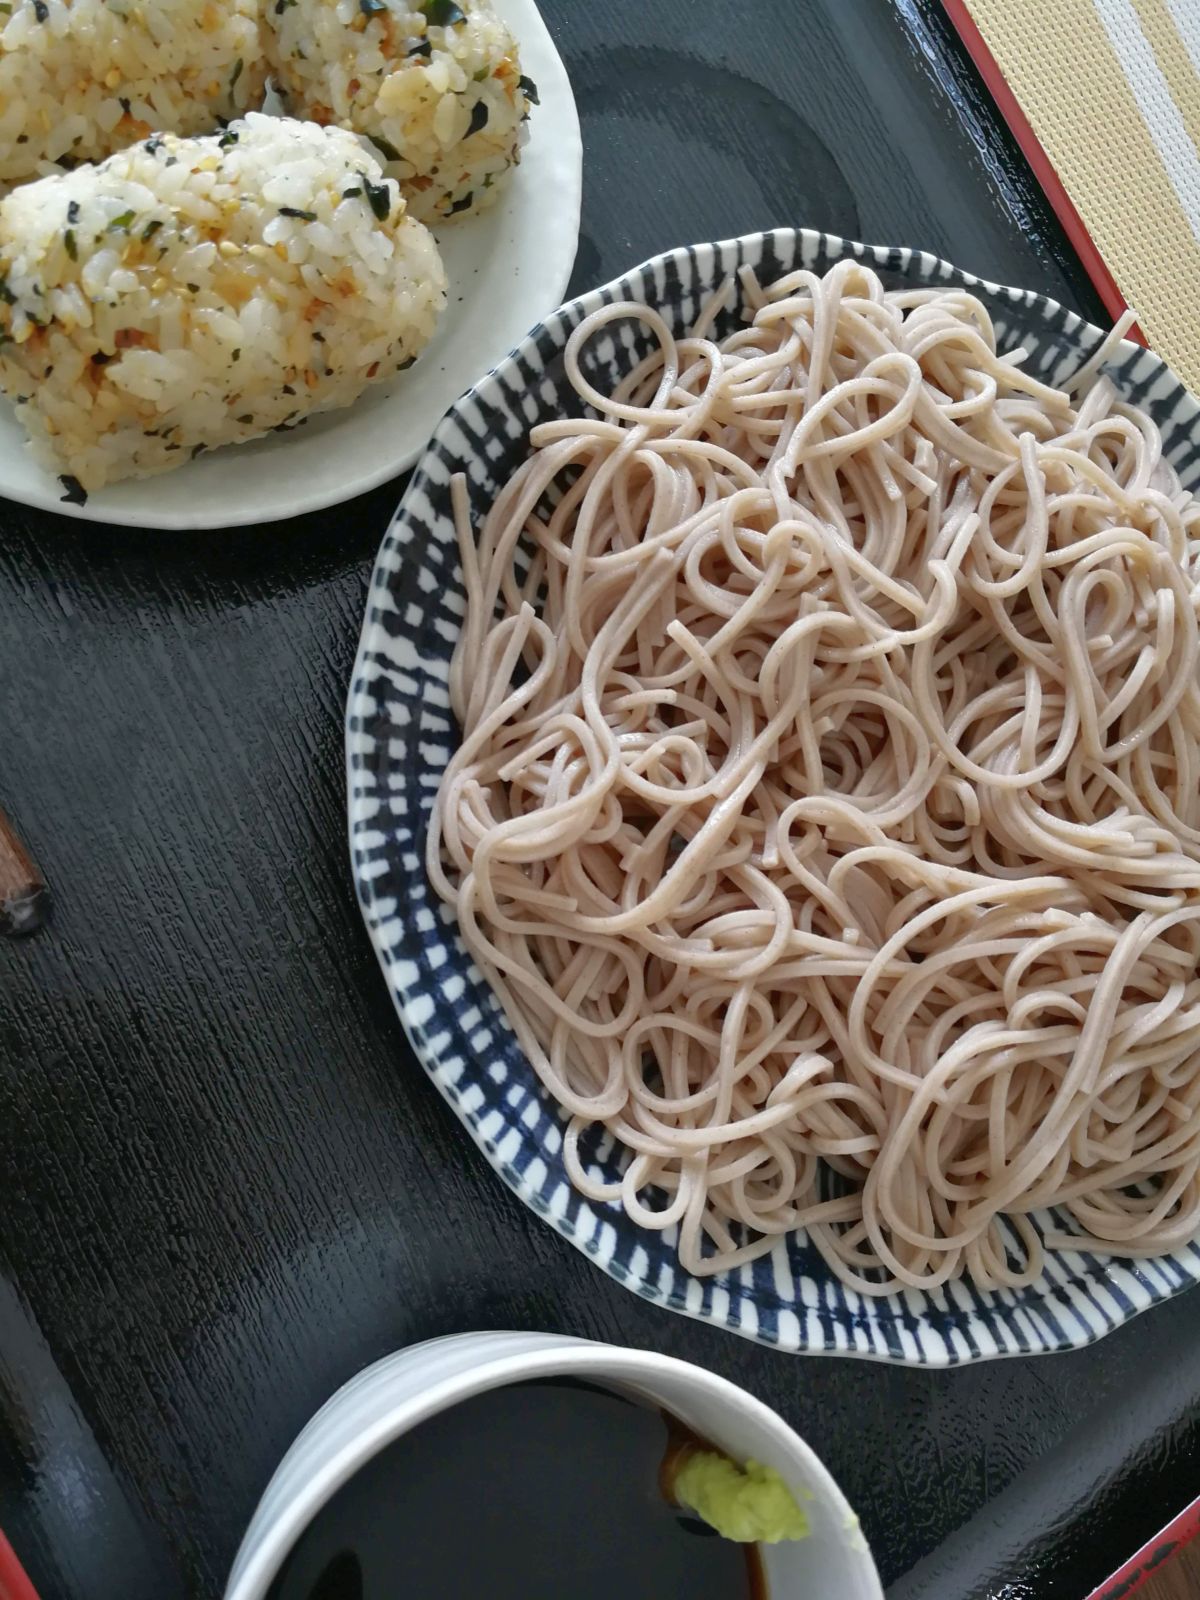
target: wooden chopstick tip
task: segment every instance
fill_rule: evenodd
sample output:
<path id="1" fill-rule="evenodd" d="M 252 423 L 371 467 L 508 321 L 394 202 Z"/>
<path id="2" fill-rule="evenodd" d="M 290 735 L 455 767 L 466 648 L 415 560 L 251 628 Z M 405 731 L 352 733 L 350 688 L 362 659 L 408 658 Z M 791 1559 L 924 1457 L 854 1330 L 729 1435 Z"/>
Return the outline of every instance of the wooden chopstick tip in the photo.
<path id="1" fill-rule="evenodd" d="M 46 921 L 50 907 L 50 894 L 44 878 L 16 834 L 7 817 L 0 810 L 0 936 L 23 937 L 36 932 Z"/>

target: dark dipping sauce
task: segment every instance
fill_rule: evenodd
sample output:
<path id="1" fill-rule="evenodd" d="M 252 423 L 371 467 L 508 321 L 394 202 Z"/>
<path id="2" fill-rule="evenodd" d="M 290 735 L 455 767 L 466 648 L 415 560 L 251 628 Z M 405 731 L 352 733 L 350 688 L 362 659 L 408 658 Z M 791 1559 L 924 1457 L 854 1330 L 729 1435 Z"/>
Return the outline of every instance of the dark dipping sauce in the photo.
<path id="1" fill-rule="evenodd" d="M 548 1380 L 496 1389 L 450 1408 L 394 1442 L 360 1470 L 318 1513 L 289 1554 L 267 1600 L 768 1600 L 757 1547 L 730 1543 L 664 1498 L 659 1471 L 687 1431 L 653 1410 L 591 1385 L 569 1380 Z"/>

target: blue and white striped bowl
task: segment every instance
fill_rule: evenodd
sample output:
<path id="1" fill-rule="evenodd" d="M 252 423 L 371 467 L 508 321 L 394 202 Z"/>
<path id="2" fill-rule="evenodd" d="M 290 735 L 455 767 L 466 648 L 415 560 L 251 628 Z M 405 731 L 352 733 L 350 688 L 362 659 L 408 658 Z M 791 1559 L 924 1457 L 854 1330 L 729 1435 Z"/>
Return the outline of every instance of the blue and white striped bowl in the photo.
<path id="1" fill-rule="evenodd" d="M 1067 376 L 1095 349 L 1103 333 L 1050 299 L 981 281 L 929 255 L 904 249 L 872 248 L 806 230 L 782 230 L 667 252 L 554 313 L 447 414 L 423 456 L 381 548 L 372 582 L 347 711 L 349 813 L 353 869 L 364 916 L 406 1033 L 422 1063 L 487 1157 L 518 1195 L 609 1274 L 649 1300 L 787 1351 L 842 1353 L 929 1366 L 1080 1347 L 1200 1279 L 1200 1247 L 1145 1262 L 1118 1262 L 1082 1254 L 1055 1256 L 1040 1281 L 1026 1290 L 979 1293 L 963 1282 L 935 1292 L 864 1298 L 840 1285 L 802 1234 L 781 1242 L 770 1257 L 704 1281 L 680 1269 L 672 1235 L 641 1231 L 616 1207 L 592 1205 L 571 1191 L 562 1164 L 562 1120 L 524 1057 L 487 984 L 466 953 L 454 922 L 429 889 L 423 866 L 425 831 L 438 782 L 458 735 L 447 705 L 448 666 L 464 606 L 449 500 L 450 475 L 464 472 L 477 519 L 524 454 L 530 424 L 578 404 L 563 375 L 561 354 L 572 328 L 599 305 L 629 299 L 651 304 L 680 332 L 723 278 L 749 263 L 766 282 L 800 265 L 820 272 L 845 256 L 866 260 L 890 286 L 966 285 L 988 305 L 1003 349 L 1026 348 L 1029 370 L 1053 383 Z M 1167 455 L 1190 485 L 1200 484 L 1200 407 L 1157 356 L 1127 342 L 1107 370 L 1123 393 L 1149 411 L 1162 431 Z M 613 324 L 586 350 L 592 378 L 602 388 L 647 350 L 648 336 L 640 324 Z M 598 1162 L 615 1163 L 613 1150 L 600 1149 Z"/>

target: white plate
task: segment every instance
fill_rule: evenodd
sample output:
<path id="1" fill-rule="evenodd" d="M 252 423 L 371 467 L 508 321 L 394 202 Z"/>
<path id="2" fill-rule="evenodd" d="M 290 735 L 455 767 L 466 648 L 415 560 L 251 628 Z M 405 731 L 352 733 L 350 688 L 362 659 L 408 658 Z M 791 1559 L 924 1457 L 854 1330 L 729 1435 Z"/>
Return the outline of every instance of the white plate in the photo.
<path id="1" fill-rule="evenodd" d="M 437 333 L 412 370 L 366 393 L 352 408 L 312 418 L 299 429 L 199 457 L 167 475 L 119 483 L 91 494 L 83 506 L 65 504 L 61 482 L 34 461 L 12 407 L 0 398 L 0 493 L 18 502 L 94 521 L 168 529 L 190 529 L 259 523 L 294 516 L 359 495 L 414 464 L 448 406 L 509 352 L 533 325 L 561 303 L 576 253 L 580 211 L 582 154 L 577 113 L 567 73 L 533 0 L 494 0 L 518 40 L 523 70 L 538 86 L 540 105 L 534 108 L 521 165 L 507 178 L 502 196 L 488 211 L 437 231 L 449 279 L 448 305 Z"/>

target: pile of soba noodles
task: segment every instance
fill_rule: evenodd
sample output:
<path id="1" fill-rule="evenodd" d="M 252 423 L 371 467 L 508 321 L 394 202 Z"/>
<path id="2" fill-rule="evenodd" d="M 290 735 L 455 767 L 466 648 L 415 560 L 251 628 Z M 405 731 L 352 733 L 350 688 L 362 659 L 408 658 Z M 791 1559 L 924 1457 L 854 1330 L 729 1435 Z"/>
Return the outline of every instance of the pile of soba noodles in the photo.
<path id="1" fill-rule="evenodd" d="M 1179 488 L 1151 419 L 1119 401 L 1093 360 L 1065 392 L 1041 384 L 997 347 L 986 307 L 960 288 L 888 292 L 864 265 L 844 261 L 821 277 L 799 270 L 766 287 L 742 274 L 747 324 L 717 342 L 712 305 L 685 339 L 642 305 L 598 310 L 574 331 L 565 357 L 580 411 L 533 428 L 530 453 L 473 537 L 460 484 L 456 503 L 468 606 L 450 687 L 464 742 L 443 776 L 427 863 L 542 1082 L 569 1117 L 565 1153 L 573 1184 L 651 1229 L 677 1227 L 681 1262 L 696 1274 L 737 1267 L 801 1227 L 842 1281 L 868 1294 L 968 1277 L 981 1289 L 1027 1284 L 1042 1272 L 1044 1252 L 1079 1247 L 1128 1257 L 1171 1251 L 1200 1230 L 1200 660 L 1197 629 L 1200 504 Z M 640 318 L 658 347 L 608 395 L 586 381 L 580 355 L 610 322 Z M 619 1179 L 591 1155 L 598 1128 L 624 1147 Z"/>

